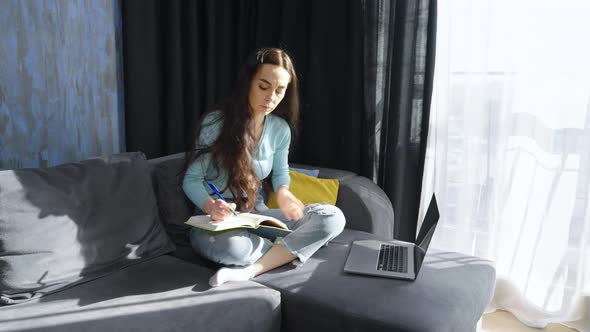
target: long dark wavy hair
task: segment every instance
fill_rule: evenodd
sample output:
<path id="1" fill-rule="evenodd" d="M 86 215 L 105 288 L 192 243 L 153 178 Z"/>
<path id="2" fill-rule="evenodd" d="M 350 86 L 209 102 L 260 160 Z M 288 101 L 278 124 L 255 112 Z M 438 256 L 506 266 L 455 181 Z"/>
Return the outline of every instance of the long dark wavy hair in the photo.
<path id="1" fill-rule="evenodd" d="M 298 81 L 291 58 L 286 51 L 276 48 L 261 48 L 250 54 L 241 68 L 234 91 L 231 97 L 217 107 L 204 114 L 197 125 L 190 147 L 186 152 L 185 157 L 184 173 L 193 162 L 204 154 L 211 153 L 211 160 L 217 170 L 224 169 L 228 176 L 227 186 L 220 191 L 229 190 L 232 194 L 239 210 L 255 208 L 256 194 L 261 184 L 252 167 L 252 151 L 255 146 L 253 134 L 250 130 L 253 119 L 249 106 L 249 94 L 251 83 L 260 68 L 264 64 L 270 64 L 283 67 L 290 75 L 290 80 L 283 99 L 271 113 L 286 120 L 291 128 L 291 134 L 295 133 L 299 116 L 299 104 Z M 203 120 L 209 112 L 220 110 L 222 114 L 218 121 L 223 121 L 222 129 L 216 141 L 210 146 L 206 147 L 197 145 L 197 139 L 200 135 Z"/>

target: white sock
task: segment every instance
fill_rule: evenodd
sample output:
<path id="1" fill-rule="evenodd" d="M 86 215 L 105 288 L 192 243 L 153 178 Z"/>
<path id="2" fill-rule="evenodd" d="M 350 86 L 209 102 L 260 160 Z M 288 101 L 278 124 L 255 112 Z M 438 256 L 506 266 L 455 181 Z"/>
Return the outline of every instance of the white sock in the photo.
<path id="1" fill-rule="evenodd" d="M 224 267 L 219 269 L 209 280 L 210 286 L 215 287 L 219 286 L 225 282 L 234 281 L 244 281 L 249 280 L 254 277 L 254 272 L 253 265 L 243 267 L 235 268 L 230 268 Z"/>

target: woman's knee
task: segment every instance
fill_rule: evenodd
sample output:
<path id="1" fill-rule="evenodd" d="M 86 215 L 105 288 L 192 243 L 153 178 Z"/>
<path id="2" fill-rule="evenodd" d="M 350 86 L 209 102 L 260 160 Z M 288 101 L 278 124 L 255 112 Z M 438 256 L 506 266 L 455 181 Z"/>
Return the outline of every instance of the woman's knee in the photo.
<path id="1" fill-rule="evenodd" d="M 191 234 L 191 243 L 196 252 L 212 261 L 226 265 L 246 265 L 251 264 L 257 260 L 265 248 L 264 240 L 260 237 L 254 236 L 244 230 L 233 230 L 217 233 L 199 230 L 197 231 L 193 230 Z"/>
<path id="2" fill-rule="evenodd" d="M 333 205 L 325 204 L 319 204 L 311 207 L 310 212 L 311 213 L 315 214 L 316 218 L 318 218 L 321 225 L 321 229 L 326 233 L 331 235 L 334 237 L 342 232 L 346 224 L 345 217 L 342 211 L 337 207 Z"/>

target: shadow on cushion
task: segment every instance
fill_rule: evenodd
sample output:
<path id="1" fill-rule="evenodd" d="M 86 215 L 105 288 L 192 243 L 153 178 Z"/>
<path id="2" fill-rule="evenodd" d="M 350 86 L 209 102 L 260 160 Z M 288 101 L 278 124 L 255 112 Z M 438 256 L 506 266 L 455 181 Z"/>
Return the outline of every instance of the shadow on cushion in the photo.
<path id="1" fill-rule="evenodd" d="M 159 212 L 160 219 L 165 229 L 169 236 L 176 245 L 185 246 L 189 246 L 188 231 L 191 227 L 183 223 L 193 214 L 195 208 L 194 204 L 190 201 L 184 193 L 182 186 L 183 177 L 182 170 L 184 159 L 177 154 L 176 158 L 166 159 L 166 157 L 150 160 L 151 171 Z"/>
<path id="2" fill-rule="evenodd" d="M 174 251 L 174 247 L 161 226 L 146 159 L 142 153 L 125 153 L 108 157 L 98 158 L 46 168 L 9 170 L 0 172 L 0 201 L 2 205 L 0 213 L 0 304 L 15 304 L 107 275 L 124 267 Z"/>

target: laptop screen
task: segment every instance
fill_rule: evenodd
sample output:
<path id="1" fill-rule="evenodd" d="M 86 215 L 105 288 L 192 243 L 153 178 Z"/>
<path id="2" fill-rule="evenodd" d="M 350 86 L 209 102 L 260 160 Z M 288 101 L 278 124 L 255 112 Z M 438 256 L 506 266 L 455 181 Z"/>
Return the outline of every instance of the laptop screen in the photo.
<path id="1" fill-rule="evenodd" d="M 416 276 L 421 266 L 423 259 L 426 253 L 429 246 L 435 230 L 438 221 L 440 216 L 435 195 L 433 194 L 427 211 L 424 218 L 424 221 L 421 227 L 418 235 L 415 242 L 415 268 Z"/>

